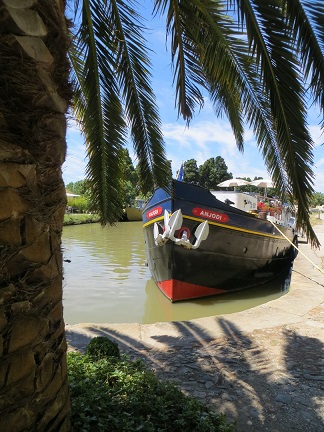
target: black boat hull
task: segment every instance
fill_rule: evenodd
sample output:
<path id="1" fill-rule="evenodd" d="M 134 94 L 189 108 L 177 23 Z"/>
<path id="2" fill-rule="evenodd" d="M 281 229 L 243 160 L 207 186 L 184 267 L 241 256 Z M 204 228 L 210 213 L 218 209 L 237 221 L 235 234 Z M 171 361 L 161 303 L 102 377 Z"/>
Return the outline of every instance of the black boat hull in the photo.
<path id="1" fill-rule="evenodd" d="M 192 185 L 179 182 L 173 182 L 173 187 L 170 193 L 158 193 L 153 195 L 143 212 L 145 246 L 148 263 L 153 279 L 162 291 L 171 301 L 175 301 L 207 296 L 243 289 L 265 283 L 278 276 L 290 266 L 295 256 L 295 249 L 288 241 L 295 242 L 297 237 L 292 229 L 281 226 L 280 230 L 284 236 L 268 221 L 259 219 L 246 213 L 226 205 L 215 198 L 205 189 Z M 181 228 L 175 232 L 175 238 L 180 238 L 185 231 L 191 243 L 195 242 L 195 231 L 200 223 L 208 219 L 209 231 L 207 239 L 203 241 L 197 249 L 188 249 L 169 240 L 161 246 L 155 244 L 153 225 L 158 224 L 159 232 L 163 233 L 165 229 L 163 215 L 165 210 L 171 214 L 181 208 L 183 219 Z"/>

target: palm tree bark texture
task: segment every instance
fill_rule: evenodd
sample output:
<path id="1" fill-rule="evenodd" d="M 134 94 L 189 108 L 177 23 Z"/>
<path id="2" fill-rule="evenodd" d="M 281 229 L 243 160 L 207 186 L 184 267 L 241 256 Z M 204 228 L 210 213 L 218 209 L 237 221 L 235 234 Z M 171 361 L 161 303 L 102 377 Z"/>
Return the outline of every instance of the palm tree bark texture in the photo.
<path id="1" fill-rule="evenodd" d="M 62 265 L 61 236 L 66 200 L 61 168 L 66 152 L 66 115 L 72 95 L 69 79 L 69 65 L 67 54 L 69 40 L 68 25 L 64 13 L 65 2 L 61 0 L 0 0 L 0 430 L 13 432 L 26 431 L 70 431 L 70 408 L 66 362 L 66 344 L 62 303 Z"/>

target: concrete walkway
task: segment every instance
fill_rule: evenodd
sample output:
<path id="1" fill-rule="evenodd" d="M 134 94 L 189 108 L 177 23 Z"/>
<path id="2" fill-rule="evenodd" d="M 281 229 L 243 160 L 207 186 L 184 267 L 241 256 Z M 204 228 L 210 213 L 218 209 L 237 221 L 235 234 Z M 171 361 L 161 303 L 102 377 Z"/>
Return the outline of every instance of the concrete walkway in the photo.
<path id="1" fill-rule="evenodd" d="M 312 250 L 309 244 L 301 242 L 299 246 L 301 251 L 295 260 L 289 293 L 280 298 L 246 311 L 222 316 L 202 318 L 189 321 L 149 324 L 82 324 L 66 326 L 69 350 L 83 350 L 94 336 L 106 336 L 118 342 L 121 351 L 135 358 L 141 357 L 161 378 L 174 381 L 186 393 L 197 397 L 217 410 L 226 413 L 230 419 L 236 419 L 239 431 L 257 431 L 286 432 L 291 431 L 324 432 L 324 275 L 310 261 L 323 270 L 324 266 L 324 221 L 314 228 L 323 247 L 319 250 Z"/>

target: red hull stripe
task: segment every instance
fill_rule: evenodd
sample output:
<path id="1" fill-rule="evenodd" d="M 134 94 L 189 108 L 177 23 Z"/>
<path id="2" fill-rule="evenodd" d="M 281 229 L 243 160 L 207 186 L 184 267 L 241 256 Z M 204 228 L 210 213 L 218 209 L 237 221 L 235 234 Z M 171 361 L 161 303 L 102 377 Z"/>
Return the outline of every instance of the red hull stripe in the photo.
<path id="1" fill-rule="evenodd" d="M 173 279 L 172 279 L 161 282 L 158 282 L 157 284 L 163 293 L 172 301 L 177 301 L 189 299 L 209 296 L 227 292 L 224 290 L 214 288 L 210 288 L 198 285 L 188 283 Z"/>

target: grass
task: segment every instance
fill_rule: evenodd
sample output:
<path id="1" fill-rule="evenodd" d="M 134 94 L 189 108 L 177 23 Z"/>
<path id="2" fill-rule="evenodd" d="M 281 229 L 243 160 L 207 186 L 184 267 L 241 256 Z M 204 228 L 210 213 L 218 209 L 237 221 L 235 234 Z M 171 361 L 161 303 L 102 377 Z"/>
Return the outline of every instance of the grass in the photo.
<path id="1" fill-rule="evenodd" d="M 99 222 L 99 217 L 98 215 L 90 214 L 74 213 L 70 213 L 72 214 L 65 214 L 64 217 L 64 226 L 71 225 L 77 225 L 82 224 Z"/>
<path id="2" fill-rule="evenodd" d="M 310 214 L 310 221 L 312 226 L 319 225 L 324 223 L 324 214 L 322 213 L 320 213 L 321 217 L 321 219 L 319 218 L 319 214 L 318 212 L 314 213 L 316 212 Z"/>
<path id="3" fill-rule="evenodd" d="M 112 355 L 102 356 L 102 350 L 100 356 L 91 356 L 87 354 L 73 353 L 68 353 L 68 368 L 71 398 L 72 402 L 72 424 L 74 432 L 133 432 L 137 431 L 146 432 L 231 432 L 236 431 L 235 423 L 229 423 L 224 414 L 217 414 L 196 399 L 184 395 L 174 384 L 159 380 L 153 372 L 149 371 L 141 361 L 131 361 L 125 356 Z"/>

